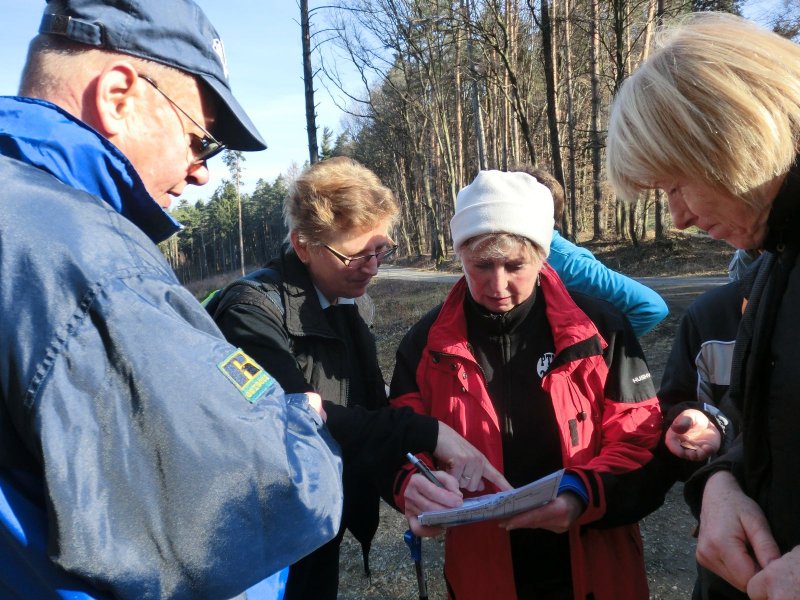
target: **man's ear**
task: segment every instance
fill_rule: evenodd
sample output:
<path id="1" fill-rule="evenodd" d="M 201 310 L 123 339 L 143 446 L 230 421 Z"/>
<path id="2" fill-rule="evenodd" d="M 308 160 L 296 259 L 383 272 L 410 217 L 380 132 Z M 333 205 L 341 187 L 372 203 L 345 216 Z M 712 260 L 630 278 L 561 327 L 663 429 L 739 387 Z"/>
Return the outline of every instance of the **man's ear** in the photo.
<path id="1" fill-rule="evenodd" d="M 309 260 L 309 249 L 307 244 L 300 241 L 298 233 L 295 230 L 290 233 L 290 242 L 298 257 L 304 264 L 307 264 Z"/>
<path id="2" fill-rule="evenodd" d="M 106 137 L 110 139 L 125 132 L 130 127 L 130 120 L 135 114 L 135 107 L 137 102 L 141 102 L 144 87 L 137 84 L 139 77 L 137 72 L 133 65 L 127 61 L 122 60 L 109 62 L 97 77 L 94 89 L 94 100 L 91 104 L 95 111 L 93 126 Z"/>

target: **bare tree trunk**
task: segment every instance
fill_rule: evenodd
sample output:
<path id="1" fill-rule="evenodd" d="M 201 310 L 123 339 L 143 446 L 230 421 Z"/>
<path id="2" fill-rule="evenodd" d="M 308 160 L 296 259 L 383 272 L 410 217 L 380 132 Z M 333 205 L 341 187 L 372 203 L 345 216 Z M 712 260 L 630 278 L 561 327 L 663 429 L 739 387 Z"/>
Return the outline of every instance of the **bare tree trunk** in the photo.
<path id="1" fill-rule="evenodd" d="M 475 58 L 473 53 L 472 32 L 469 28 L 471 21 L 471 13 L 470 0 L 460 0 L 462 9 L 468 29 L 467 32 L 467 49 L 469 69 L 471 84 L 471 97 L 474 123 L 477 149 L 478 165 L 480 170 L 487 170 L 486 149 L 486 141 L 484 132 L 483 119 L 479 100 L 478 89 L 478 75 L 475 63 Z"/>
<path id="2" fill-rule="evenodd" d="M 569 201 L 571 220 L 571 229 L 569 233 L 572 240 L 577 240 L 578 228 L 577 186 L 576 164 L 575 119 L 573 99 L 574 92 L 573 87 L 572 56 L 571 41 L 572 35 L 571 0 L 564 0 L 564 35 L 565 67 L 565 78 L 567 113 L 567 121 L 569 160 L 569 170 L 570 174 L 569 185 L 565 187 Z M 564 226 L 564 232 L 567 233 L 566 220 Z"/>
<path id="3" fill-rule="evenodd" d="M 600 109 L 600 67 L 599 60 L 600 43 L 599 0 L 591 0 L 590 36 L 591 40 L 590 48 L 591 74 L 591 125 L 590 129 L 592 162 L 592 185 L 594 212 L 593 229 L 593 239 L 600 240 L 603 236 L 603 202 L 601 184 L 601 162 L 599 121 Z"/>
<path id="4" fill-rule="evenodd" d="M 302 43 L 303 74 L 305 97 L 306 124 L 310 164 L 314 164 L 319 161 L 317 137 L 316 112 L 314 97 L 313 72 L 311 62 L 310 33 L 310 26 L 308 6 L 308 0 L 300 0 Z"/>
<path id="5" fill-rule="evenodd" d="M 657 0 L 648 0 L 648 9 L 644 35 L 643 38 L 642 49 L 640 63 L 645 61 L 649 55 L 650 47 L 654 32 L 657 4 Z"/>
<path id="6" fill-rule="evenodd" d="M 241 173 L 240 168 L 237 167 L 235 175 L 236 196 L 237 200 L 238 220 L 238 230 L 239 240 L 240 258 L 241 274 L 245 276 L 245 249 L 243 239 L 243 222 L 242 211 L 241 188 Z"/>
<path id="7" fill-rule="evenodd" d="M 636 227 L 636 215 L 638 203 L 638 200 L 629 203 L 628 208 L 629 215 L 628 222 L 628 227 L 629 235 L 634 247 L 638 247 L 639 243 Z"/>
<path id="8" fill-rule="evenodd" d="M 464 137 L 462 115 L 463 110 L 462 101 L 461 63 L 462 33 L 460 29 L 454 32 L 455 40 L 454 76 L 455 98 L 455 130 L 454 134 L 455 140 L 456 159 L 455 172 L 455 180 L 454 184 L 459 191 L 464 185 Z"/>
<path id="9" fill-rule="evenodd" d="M 655 229 L 655 238 L 658 240 L 664 239 L 665 235 L 665 227 L 664 220 L 665 208 L 663 198 L 662 190 L 656 190 L 655 195 L 655 221 L 654 225 Z M 665 9 L 664 4 L 664 0 L 658 0 L 657 7 L 657 22 L 660 26 L 662 22 Z"/>
<path id="10" fill-rule="evenodd" d="M 615 51 L 614 55 L 615 63 L 615 76 L 614 93 L 619 87 L 626 76 L 626 55 L 625 48 L 626 26 L 626 17 L 627 5 L 626 0 L 613 0 L 613 11 L 614 17 L 613 21 L 615 40 Z"/>
<path id="11" fill-rule="evenodd" d="M 639 222 L 640 226 L 639 231 L 639 240 L 646 240 L 648 236 L 647 230 L 648 220 L 649 207 L 650 203 L 650 190 L 644 196 L 641 207 L 641 219 Z"/>
<path id="12" fill-rule="evenodd" d="M 561 152 L 560 135 L 558 126 L 559 120 L 559 109 L 556 85 L 557 77 L 557 59 L 555 50 L 556 42 L 556 32 L 555 21 L 551 19 L 550 9 L 548 0 L 541 0 L 541 30 L 543 50 L 547 103 L 547 113 L 552 165 L 552 174 L 560 182 L 564 182 L 564 176 Z M 562 223 L 558 224 L 563 231 L 565 213 L 562 213 Z"/>

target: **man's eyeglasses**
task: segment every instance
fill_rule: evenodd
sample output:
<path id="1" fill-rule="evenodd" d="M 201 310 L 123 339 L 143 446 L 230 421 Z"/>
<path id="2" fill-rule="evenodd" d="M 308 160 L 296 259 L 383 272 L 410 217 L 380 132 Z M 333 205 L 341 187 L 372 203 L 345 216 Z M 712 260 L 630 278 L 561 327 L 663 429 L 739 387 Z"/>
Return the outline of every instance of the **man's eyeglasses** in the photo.
<path id="1" fill-rule="evenodd" d="M 367 264 L 373 257 L 376 258 L 379 267 L 385 260 L 391 258 L 396 252 L 398 247 L 395 243 L 375 253 L 351 257 L 343 254 L 335 250 L 326 244 L 322 245 L 328 250 L 348 268 L 354 269 L 359 268 Z"/>
<path id="2" fill-rule="evenodd" d="M 147 82 L 157 91 L 176 109 L 182 114 L 205 135 L 201 138 L 195 134 L 190 134 L 192 138 L 191 150 L 196 164 L 202 163 L 210 159 L 226 149 L 226 145 L 219 141 L 209 132 L 176 103 L 162 90 L 158 86 L 153 79 L 146 75 L 139 74 L 139 77 Z"/>

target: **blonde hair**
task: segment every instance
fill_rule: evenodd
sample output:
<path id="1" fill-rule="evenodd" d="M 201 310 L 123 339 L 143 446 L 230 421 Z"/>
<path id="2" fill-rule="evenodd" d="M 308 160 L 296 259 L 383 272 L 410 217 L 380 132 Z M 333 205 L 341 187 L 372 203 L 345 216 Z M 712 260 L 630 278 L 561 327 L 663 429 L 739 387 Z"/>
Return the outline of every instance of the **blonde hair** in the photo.
<path id="1" fill-rule="evenodd" d="M 661 31 L 656 37 L 654 53 L 623 84 L 612 104 L 607 143 L 607 176 L 619 195 L 630 200 L 641 190 L 653 188 L 660 179 L 680 177 L 708 184 L 721 191 L 726 191 L 749 204 L 761 204 L 760 187 L 775 177 L 786 173 L 794 161 L 800 134 L 800 46 L 739 17 L 721 13 L 695 13 L 691 17 Z"/>
<path id="2" fill-rule="evenodd" d="M 323 242 L 331 231 L 364 230 L 387 220 L 391 226 L 399 211 L 394 195 L 374 173 L 356 161 L 346 157 L 335 157 L 317 163 L 305 169 L 291 186 L 283 208 L 284 219 L 289 232 L 297 232 L 300 242 L 316 244 Z"/>
<path id="3" fill-rule="evenodd" d="M 462 259 L 462 253 L 466 248 L 474 257 L 472 258 L 494 260 L 505 258 L 511 250 L 519 248 L 529 260 L 543 264 L 546 260 L 544 250 L 527 237 L 505 232 L 491 232 L 472 237 L 461 244 L 455 251 L 458 258 Z"/>

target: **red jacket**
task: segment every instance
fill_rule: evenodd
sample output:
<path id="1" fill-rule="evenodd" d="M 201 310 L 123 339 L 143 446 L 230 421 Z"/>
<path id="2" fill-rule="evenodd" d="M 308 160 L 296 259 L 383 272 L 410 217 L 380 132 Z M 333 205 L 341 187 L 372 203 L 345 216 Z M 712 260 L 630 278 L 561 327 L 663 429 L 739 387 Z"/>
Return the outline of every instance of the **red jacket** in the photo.
<path id="1" fill-rule="evenodd" d="M 550 393 L 561 435 L 563 466 L 581 477 L 589 493 L 588 507 L 569 531 L 574 597 L 583 600 L 591 592 L 596 600 L 632 600 L 649 598 L 638 524 L 606 529 L 581 527 L 601 518 L 606 511 L 603 477 L 635 469 L 649 461 L 661 431 L 661 416 L 644 361 L 621 366 L 628 358 L 614 361 L 610 366 L 619 372 L 623 398 L 609 399 L 604 390 L 609 371 L 603 352 L 608 347 L 594 324 L 575 303 L 553 270 L 545 265 L 540 279 L 555 345 L 554 369 L 543 378 L 542 387 Z M 483 453 L 496 468 L 503 471 L 503 451 L 499 423 L 477 362 L 468 347 L 463 302 L 468 289 L 463 278 L 450 292 L 424 340 L 413 328 L 399 349 L 395 378 L 415 373 L 417 391 L 404 393 L 391 401 L 394 406 L 410 406 L 423 414 L 431 414 L 461 434 Z M 457 600 L 496 598 L 516 599 L 508 534 L 492 521 L 449 528 L 446 533 L 445 574 Z M 424 345 L 417 365 L 403 365 L 403 347 L 413 347 L 415 340 L 418 347 Z M 396 500 L 401 508 L 406 481 L 397 489 Z"/>

